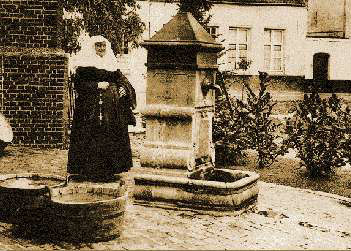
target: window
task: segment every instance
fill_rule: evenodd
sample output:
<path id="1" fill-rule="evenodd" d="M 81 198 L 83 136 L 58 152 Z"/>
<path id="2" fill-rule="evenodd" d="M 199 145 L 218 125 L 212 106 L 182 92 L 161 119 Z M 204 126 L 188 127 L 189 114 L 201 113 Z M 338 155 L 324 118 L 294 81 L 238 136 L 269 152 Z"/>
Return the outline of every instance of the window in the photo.
<path id="1" fill-rule="evenodd" d="M 248 28 L 244 28 L 230 27 L 229 30 L 229 38 L 228 59 L 228 63 L 232 68 L 236 69 L 240 69 L 239 64 L 242 60 L 248 61 L 249 36 L 249 33 L 250 29 Z"/>
<path id="2" fill-rule="evenodd" d="M 271 29 L 265 29 L 264 32 L 264 67 L 266 71 L 283 71 L 283 38 L 283 34 L 284 34 L 283 30 Z"/>
<path id="3" fill-rule="evenodd" d="M 307 36 L 310 37 L 322 37 L 341 38 L 345 38 L 345 34 L 348 21 L 347 20 L 350 13 L 348 8 L 349 0 L 339 0 L 329 1 L 313 0 L 309 0 L 308 3 Z"/>
<path id="4" fill-rule="evenodd" d="M 123 36 L 121 44 L 121 54 L 128 54 L 129 52 L 129 43 L 127 39 Z"/>
<path id="5" fill-rule="evenodd" d="M 217 38 L 218 34 L 218 28 L 220 27 L 216 26 L 208 26 L 207 25 L 206 30 L 215 40 Z"/>

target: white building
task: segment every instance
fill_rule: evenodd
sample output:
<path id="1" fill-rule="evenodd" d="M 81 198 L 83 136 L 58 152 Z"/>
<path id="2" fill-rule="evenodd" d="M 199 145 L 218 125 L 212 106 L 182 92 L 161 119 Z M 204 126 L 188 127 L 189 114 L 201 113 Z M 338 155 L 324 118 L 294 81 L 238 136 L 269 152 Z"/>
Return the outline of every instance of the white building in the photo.
<path id="1" fill-rule="evenodd" d="M 351 72 L 348 68 L 351 63 L 350 53 L 351 49 L 351 0 L 346 0 L 216 0 L 210 12 L 212 16 L 209 26 L 209 32 L 217 38 L 226 47 L 226 53 L 219 59 L 220 69 L 230 69 L 235 71 L 240 75 L 246 75 L 253 76 L 258 75 L 258 71 L 266 71 L 280 81 L 278 77 L 298 77 L 300 81 L 306 79 L 306 83 L 311 79 L 325 79 L 332 82 L 351 80 Z M 139 14 L 146 25 L 146 29 L 142 36 L 143 40 L 151 38 L 166 23 L 177 13 L 177 6 L 165 0 L 139 0 Z M 147 54 L 144 48 L 140 47 L 136 49 L 125 50 L 125 54 L 119 56 L 120 66 L 136 89 L 139 108 L 145 104 L 146 73 L 145 63 Z M 246 70 L 239 69 L 241 60 L 251 61 L 250 67 Z"/>
<path id="2" fill-rule="evenodd" d="M 350 68 L 351 62 L 351 39 L 351 1 L 347 0 L 309 0 L 308 7 L 307 35 L 306 42 L 306 64 L 305 77 L 308 79 L 321 79 L 334 81 L 347 80 L 351 80 L 351 72 Z"/>
<path id="3" fill-rule="evenodd" d="M 305 46 L 307 11 L 304 0 L 226 0 L 224 1 L 216 1 L 210 12 L 212 16 L 209 30 L 212 35 L 217 36 L 218 41 L 224 40 L 223 44 L 226 48 L 226 52 L 219 60 L 221 69 L 231 69 L 242 75 L 258 75 L 258 71 L 268 71 L 271 75 L 286 76 L 305 76 L 305 56 L 304 52 Z M 166 1 L 155 0 L 139 1 L 140 8 L 139 13 L 146 25 L 146 29 L 143 35 L 143 39 L 149 39 L 177 13 L 177 6 Z M 145 104 L 145 97 L 146 51 L 143 47 L 129 51 L 128 56 L 124 55 L 125 69 L 129 69 L 128 77 L 137 90 L 139 106 Z M 248 70 L 239 69 L 239 63 L 243 60 L 252 62 Z"/>
<path id="4" fill-rule="evenodd" d="M 305 26 L 304 22 L 306 14 L 305 7 L 287 4 L 277 5 L 266 4 L 256 5 L 222 4 L 218 4 L 213 7 L 213 17 L 210 24 L 218 27 L 219 39 L 225 38 L 224 45 L 228 50 L 221 62 L 225 64 L 224 68 L 237 70 L 239 74 L 257 75 L 259 71 L 266 71 L 273 75 L 291 75 L 296 76 L 304 74 L 304 66 L 298 62 L 303 62 L 303 49 L 305 30 Z M 252 61 L 250 68 L 246 71 L 238 69 L 238 63 L 243 59 Z"/>

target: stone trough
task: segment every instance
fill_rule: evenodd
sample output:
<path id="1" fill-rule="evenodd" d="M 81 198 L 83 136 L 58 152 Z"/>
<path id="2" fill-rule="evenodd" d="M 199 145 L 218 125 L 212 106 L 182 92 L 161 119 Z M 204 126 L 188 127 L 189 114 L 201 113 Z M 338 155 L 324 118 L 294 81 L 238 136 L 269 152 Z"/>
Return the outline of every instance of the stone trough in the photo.
<path id="1" fill-rule="evenodd" d="M 167 204 L 199 209 L 222 211 L 233 211 L 246 210 L 254 206 L 259 192 L 257 184 L 259 176 L 257 173 L 247 171 L 231 170 L 217 169 L 230 175 L 237 181 L 229 182 L 198 180 L 190 179 L 186 177 L 175 177 L 162 175 L 146 174 L 137 174 L 134 176 L 135 186 L 133 195 L 136 203 L 145 203 Z"/>

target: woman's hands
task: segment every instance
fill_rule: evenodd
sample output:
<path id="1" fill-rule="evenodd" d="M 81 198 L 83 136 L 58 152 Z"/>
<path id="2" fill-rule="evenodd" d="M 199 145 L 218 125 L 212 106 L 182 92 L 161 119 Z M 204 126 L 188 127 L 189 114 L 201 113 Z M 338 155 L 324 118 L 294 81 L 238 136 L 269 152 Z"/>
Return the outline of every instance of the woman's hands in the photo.
<path id="1" fill-rule="evenodd" d="M 105 90 L 106 89 L 109 87 L 109 83 L 107 82 L 98 82 L 98 88 L 101 89 Z"/>

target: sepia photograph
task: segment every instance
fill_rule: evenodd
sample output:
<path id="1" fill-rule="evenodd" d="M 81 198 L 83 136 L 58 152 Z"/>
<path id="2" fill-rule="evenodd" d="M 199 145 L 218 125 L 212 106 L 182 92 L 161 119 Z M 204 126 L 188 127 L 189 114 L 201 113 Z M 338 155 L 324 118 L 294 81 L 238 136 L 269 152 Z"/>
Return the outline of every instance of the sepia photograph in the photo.
<path id="1" fill-rule="evenodd" d="M 0 250 L 286 250 L 351 250 L 351 55 L 351 0 L 0 0 Z"/>

